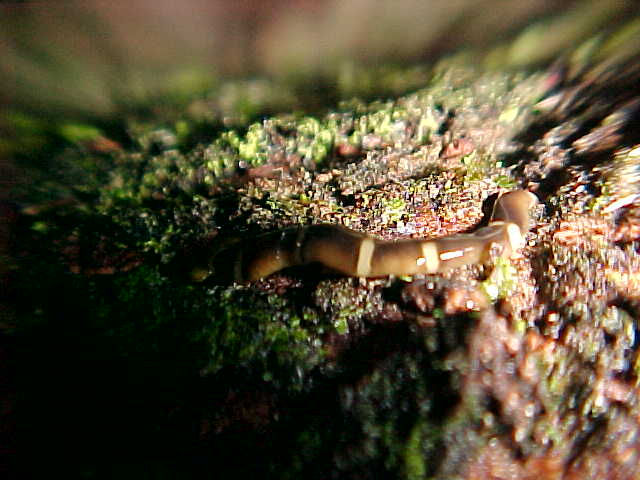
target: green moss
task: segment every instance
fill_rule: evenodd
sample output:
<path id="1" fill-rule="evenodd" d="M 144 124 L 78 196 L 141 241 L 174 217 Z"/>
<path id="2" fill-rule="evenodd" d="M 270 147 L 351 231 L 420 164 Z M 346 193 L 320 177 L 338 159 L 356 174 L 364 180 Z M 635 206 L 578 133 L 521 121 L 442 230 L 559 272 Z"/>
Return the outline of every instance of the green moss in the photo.
<path id="1" fill-rule="evenodd" d="M 331 321 L 336 331 L 340 334 L 347 334 L 351 328 L 358 330 L 362 327 L 363 317 L 375 310 L 377 304 L 380 300 L 379 293 L 357 288 L 354 279 L 343 279 L 337 282 L 324 281 L 319 284 L 315 291 L 316 302 L 319 307 Z"/>
<path id="2" fill-rule="evenodd" d="M 501 188 L 512 190 L 517 187 L 517 183 L 513 178 L 506 175 L 498 175 L 493 179 L 497 186 Z M 501 167 L 503 165 L 499 164 L 497 166 Z"/>
<path id="3" fill-rule="evenodd" d="M 60 135 L 67 141 L 71 143 L 79 143 L 94 140 L 102 135 L 102 133 L 99 129 L 92 125 L 74 124 L 64 124 L 59 127 Z"/>
<path id="4" fill-rule="evenodd" d="M 267 160 L 269 152 L 270 143 L 270 139 L 266 130 L 262 124 L 252 124 L 247 131 L 243 139 L 238 141 L 237 146 L 239 157 L 250 165 L 261 165 Z"/>
<path id="5" fill-rule="evenodd" d="M 407 480 L 415 480 L 424 479 L 426 476 L 427 468 L 426 470 L 423 448 L 423 433 L 424 425 L 419 421 L 412 429 L 408 440 L 406 443 L 406 447 L 404 456 L 404 460 L 406 476 Z"/>
<path id="6" fill-rule="evenodd" d="M 600 190 L 599 194 L 591 199 L 587 205 L 587 209 L 600 214 L 608 215 L 623 207 L 633 204 L 640 195 L 637 188 L 640 184 L 640 170 L 638 166 L 640 159 L 640 148 L 625 148 L 617 151 L 609 163 L 595 169 L 600 176 L 596 184 Z"/>
<path id="7" fill-rule="evenodd" d="M 210 311 L 210 323 L 204 329 L 201 337 L 211 348 L 208 364 L 203 370 L 212 375 L 222 369 L 250 369 L 259 375 L 264 381 L 277 382 L 280 387 L 288 386 L 301 389 L 305 381 L 305 374 L 321 360 L 323 355 L 318 336 L 321 325 L 317 318 L 310 318 L 310 311 L 306 312 L 304 319 L 295 314 L 290 303 L 281 297 L 273 295 L 247 295 L 240 289 L 231 287 L 213 289 L 211 301 L 214 306 Z"/>
<path id="8" fill-rule="evenodd" d="M 131 397 L 142 406 L 134 415 L 111 414 L 117 425 L 137 425 L 157 411 L 146 436 L 125 436 L 122 429 L 98 422 L 77 438 L 99 438 L 133 452 L 184 451 L 224 451 L 222 463 L 240 452 L 252 461 L 262 459 L 272 466 L 283 453 L 293 452 L 294 461 L 270 472 L 292 472 L 288 478 L 365 478 L 375 475 L 393 478 L 455 477 L 490 439 L 508 446 L 504 470 L 528 465 L 529 456 L 580 469 L 595 457 L 607 468 L 634 448 L 620 439 L 635 438 L 637 394 L 629 384 L 628 399 L 605 403 L 594 389 L 600 380 L 616 380 L 609 392 L 640 377 L 640 362 L 635 340 L 637 296 L 627 281 L 637 245 L 617 246 L 584 234 L 585 249 L 556 239 L 560 221 L 572 226 L 584 201 L 594 213 L 617 221 L 620 213 L 632 212 L 638 191 L 637 155 L 618 150 L 607 167 L 601 151 L 578 156 L 566 149 L 583 126 L 613 126 L 617 117 L 589 113 L 616 100 L 621 72 L 606 63 L 606 94 L 589 90 L 600 74 L 592 69 L 586 78 L 576 78 L 593 58 L 625 58 L 637 43 L 638 21 L 631 21 L 614 36 L 604 30 L 569 58 L 566 84 L 573 87 L 554 114 L 530 123 L 534 85 L 550 85 L 521 75 L 487 75 L 460 68 L 441 68 L 425 77 L 423 69 L 345 67 L 325 85 L 326 92 L 307 96 L 324 109 L 297 111 L 303 88 L 260 79 L 203 84 L 192 74 L 168 80 L 175 92 L 140 114 L 122 113 L 115 129 L 78 120 L 60 122 L 14 117 L 18 140 L 0 140 L 0 152 L 42 159 L 43 175 L 29 176 L 34 186 L 24 204 L 32 217 L 20 216 L 18 283 L 20 323 L 42 341 L 28 351 L 26 381 L 48 385 L 30 398 L 50 398 L 50 390 L 66 395 L 46 417 L 66 419 L 65 403 L 99 421 Z M 200 241 L 213 243 L 298 223 L 332 221 L 387 234 L 403 216 L 487 196 L 497 187 L 510 189 L 520 184 L 551 190 L 530 257 L 538 292 L 525 307 L 510 298 L 518 280 L 510 263 L 497 260 L 493 274 L 483 285 L 517 334 L 527 331 L 542 342 L 534 353 L 526 343 L 503 364 L 486 365 L 473 351 L 494 352 L 504 347 L 489 334 L 474 338 L 476 320 L 465 317 L 459 332 L 437 303 L 431 315 L 437 325 L 425 327 L 406 293 L 414 285 L 337 280 L 290 273 L 245 287 L 211 288 L 183 283 L 160 267 Z M 544 28 L 533 26 L 512 45 L 502 45 L 486 60 L 522 64 L 522 59 L 545 58 Z M 537 407 L 521 431 L 533 432 L 530 439 L 514 435 L 521 412 L 509 413 L 505 391 L 528 396 Z M 442 158 L 441 146 L 466 135 L 478 144 L 463 158 Z M 158 445 L 156 438 L 183 415 L 186 430 L 200 433 Z M 113 152 L 92 152 L 83 143 L 115 131 L 120 148 Z M 246 169 L 272 163 L 283 176 L 247 181 Z M 544 169 L 567 153 L 568 178 L 545 178 Z M 235 393 L 240 390 L 272 393 L 275 401 L 236 401 Z M 593 99 L 584 115 L 571 113 L 565 125 L 556 120 L 583 99 Z M 345 94 L 388 99 L 387 92 L 395 99 L 373 102 L 354 99 L 327 114 Z M 450 382 L 463 398 L 442 397 L 456 368 L 466 368 L 461 379 Z M 534 354 L 536 365 L 532 376 L 522 374 L 518 359 Z M 30 425 L 36 433 L 62 430 L 36 416 Z M 220 422 L 212 426 L 196 417 L 202 410 L 219 412 Z M 567 32 L 581 6 L 553 27 Z M 58 378 L 86 363 L 82 373 L 61 383 Z M 347 160 L 339 155 L 344 143 L 357 147 Z M 88 264 L 103 273 L 70 274 Z M 277 445 L 255 453 L 251 446 L 270 444 L 275 437 Z M 289 431 L 279 430 L 281 417 L 289 415 Z M 458 405 L 458 426 L 447 406 Z M 210 381 L 222 401 L 200 383 Z M 287 438 L 298 439 L 293 448 L 278 443 Z M 483 369 L 481 382 L 474 384 L 473 371 Z M 437 366 L 446 363 L 453 366 L 444 376 Z M 229 439 L 237 439 L 238 448 L 224 449 Z M 415 94 L 396 97 L 405 88 L 417 90 Z M 55 364 L 60 354 L 69 356 L 68 363 Z M 442 461 L 448 462 L 450 471 L 437 472 Z M 207 433 L 216 440 L 200 448 Z M 623 140 L 632 139 L 622 120 Z M 562 46 L 578 43 L 563 35 Z M 478 273 L 470 268 L 458 281 Z M 421 192 L 413 178 L 424 179 Z M 56 442 L 42 441 L 48 451 Z"/>
<path id="9" fill-rule="evenodd" d="M 488 278 L 481 283 L 481 287 L 487 296 L 494 302 L 500 299 L 507 298 L 514 290 L 516 286 L 516 271 L 509 260 L 501 257 L 495 259 L 493 270 Z"/>
<path id="10" fill-rule="evenodd" d="M 557 346 L 551 354 L 536 356 L 535 374 L 540 379 L 533 389 L 519 374 L 518 365 L 509 363 L 495 379 L 474 390 L 472 368 L 483 368 L 473 353 L 478 316 L 447 316 L 438 296 L 443 289 L 426 287 L 424 305 L 413 305 L 409 291 L 420 283 L 328 278 L 310 270 L 288 272 L 247 286 L 213 287 L 185 283 L 168 268 L 182 259 L 205 262 L 210 252 L 236 237 L 249 240 L 255 234 L 292 225 L 329 221 L 386 235 L 401 223 L 406 234 L 430 229 L 432 207 L 447 213 L 434 219 L 455 228 L 457 203 L 475 204 L 498 188 L 514 188 L 519 170 L 505 168 L 512 145 L 507 142 L 529 118 L 536 79 L 504 74 L 477 76 L 475 72 L 454 70 L 438 73 L 416 93 L 392 100 L 343 102 L 333 113 L 290 112 L 263 116 L 275 87 L 269 82 L 228 84 L 198 99 L 184 116 L 172 109 L 162 118 L 125 117 L 123 130 L 130 136 L 116 151 L 87 154 L 82 143 L 108 131 L 72 121 L 52 130 L 65 147 L 52 157 L 60 173 L 53 179 L 37 178 L 33 202 L 71 198 L 73 203 L 47 211 L 34 208 L 19 248 L 33 255 L 22 264 L 21 280 L 30 287 L 23 294 L 21 319 L 35 331 L 50 320 L 52 331 L 70 332 L 78 329 L 106 341 L 119 359 L 141 356 L 141 363 L 168 358 L 159 373 L 174 372 L 166 382 L 172 391 L 182 373 L 212 384 L 222 400 L 197 397 L 198 409 L 223 412 L 212 431 L 254 441 L 263 431 L 294 439 L 293 460 L 284 469 L 297 479 L 317 467 L 351 479 L 374 470 L 390 477 L 421 478 L 436 474 L 449 435 L 464 430 L 467 444 L 482 444 L 501 422 L 511 426 L 513 419 L 503 412 L 501 392 L 523 386 L 551 419 L 532 426 L 554 444 L 567 443 L 573 433 L 570 415 L 607 415 L 593 389 L 593 364 L 603 371 L 640 376 L 640 361 L 634 351 L 635 320 L 618 306 L 596 307 L 589 295 L 616 281 L 616 273 L 598 274 L 607 261 L 606 250 L 583 252 L 559 244 L 533 253 L 554 268 L 554 282 L 540 283 L 540 299 L 554 299 L 559 328 L 532 314 L 504 310 L 518 341 L 529 327 Z M 596 172 L 601 192 L 592 209 L 597 211 L 637 190 L 637 155 L 619 151 L 610 168 Z M 509 308 L 511 294 L 518 288 L 515 267 L 499 257 L 482 287 L 493 303 L 500 299 Z M 443 158 L 442 152 L 451 138 L 463 138 L 482 129 L 501 134 L 497 142 L 479 143 L 464 157 Z M 550 211 L 566 213 L 574 185 L 564 185 L 546 201 Z M 251 400 L 235 402 L 237 390 L 272 394 L 274 402 L 256 400 L 268 413 L 255 416 Z M 345 72 L 340 89 L 355 92 L 359 88 L 354 79 L 365 78 L 362 90 L 371 90 L 375 79 L 360 72 Z M 33 129 L 34 146 L 47 125 L 17 118 L 18 131 Z M 524 454 L 536 448 L 530 439 L 516 440 Z M 286 433 L 279 432 L 279 415 L 289 416 Z M 546 265 L 534 264 L 537 274 L 551 277 Z M 458 394 L 462 396 L 459 416 L 451 421 Z M 258 166 L 271 165 L 277 174 L 265 176 Z M 469 268 L 456 281 L 472 278 L 478 272 Z M 499 350 L 489 334 L 481 343 Z M 343 159 L 340 145 L 355 145 Z M 190 417 L 189 428 L 207 426 Z M 82 320 L 61 328 L 75 314 Z M 499 407 L 489 413 L 487 397 Z M 301 404 L 310 409 L 301 414 L 294 408 Z M 388 82 L 402 80 L 390 72 Z"/>
<path id="11" fill-rule="evenodd" d="M 340 448 L 336 450 L 336 463 L 344 475 L 357 475 L 363 465 L 377 463 L 379 471 L 395 478 L 423 478 L 427 475 L 433 475 L 438 462 L 436 456 L 441 440 L 437 419 L 429 416 L 434 400 L 426 379 L 420 374 L 425 359 L 422 354 L 414 355 L 405 352 L 394 355 L 377 365 L 365 381 L 354 387 L 348 386 L 342 397 L 348 400 L 343 405 L 353 422 L 357 422 L 359 434 L 352 430 L 346 431 L 339 437 Z M 391 377 L 388 372 L 395 372 Z"/>
<path id="12" fill-rule="evenodd" d="M 406 206 L 405 201 L 401 198 L 391 198 L 382 204 L 382 217 L 385 222 L 392 224 L 397 222 L 405 215 L 406 211 Z"/>

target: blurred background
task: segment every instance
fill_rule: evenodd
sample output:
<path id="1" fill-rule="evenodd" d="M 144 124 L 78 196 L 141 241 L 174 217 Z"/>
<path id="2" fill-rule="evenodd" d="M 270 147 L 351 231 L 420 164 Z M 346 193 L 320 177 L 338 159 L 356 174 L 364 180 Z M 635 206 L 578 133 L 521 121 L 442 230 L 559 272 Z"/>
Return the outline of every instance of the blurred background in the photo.
<path id="1" fill-rule="evenodd" d="M 635 54 L 640 40 L 637 2 L 630 0 L 527 0 L 516 2 L 500 0 L 455 0 L 447 1 L 399 0 L 392 2 L 376 0 L 281 0 L 205 1 L 144 0 L 131 2 L 74 1 L 62 2 L 2 2 L 0 10 L 0 198 L 10 198 L 13 184 L 29 175 L 16 166 L 43 168 L 52 148 L 101 135 L 127 146 L 134 121 L 162 117 L 168 121 L 186 118 L 190 125 L 190 137 L 183 147 L 209 142 L 221 128 L 246 128 L 252 121 L 283 112 L 319 114 L 336 108 L 341 100 L 391 98 L 422 88 L 443 63 L 500 70 L 533 69 L 555 62 L 581 65 L 589 61 Z"/>
<path id="2" fill-rule="evenodd" d="M 0 4 L 0 68 L 1 100 L 8 105 L 38 112 L 48 111 L 112 113 L 119 108 L 167 94 L 177 95 L 214 86 L 226 78 L 264 76 L 277 79 L 288 78 L 313 87 L 327 82 L 348 92 L 357 78 L 358 66 L 413 64 L 431 66 L 446 55 L 461 54 L 465 60 L 499 68 L 541 65 L 559 57 L 587 38 L 628 20 L 637 7 L 633 0 L 527 0 L 516 2 L 500 0 L 456 0 L 446 1 L 401 0 L 390 2 L 375 0 L 322 0 L 184 1 L 157 0 L 128 2 L 12 2 Z"/>

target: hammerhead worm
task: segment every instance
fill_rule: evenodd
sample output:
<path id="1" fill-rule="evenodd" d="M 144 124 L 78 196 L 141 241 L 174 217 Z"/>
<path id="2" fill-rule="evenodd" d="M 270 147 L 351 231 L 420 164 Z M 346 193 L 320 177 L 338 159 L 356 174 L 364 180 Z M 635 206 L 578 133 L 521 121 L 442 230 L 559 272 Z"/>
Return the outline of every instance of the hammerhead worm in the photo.
<path id="1" fill-rule="evenodd" d="M 530 226 L 530 209 L 537 204 L 537 196 L 525 190 L 516 190 L 501 195 L 497 200 L 487 225 L 467 234 L 459 234 L 433 239 L 406 239 L 395 241 L 383 241 L 335 224 L 320 224 L 282 230 L 262 235 L 220 251 L 210 259 L 203 276 L 198 277 L 213 276 L 217 282 L 242 282 L 258 280 L 288 267 L 317 263 L 332 271 L 348 276 L 359 277 L 382 277 L 392 275 L 433 274 L 473 263 L 486 263 L 496 256 L 507 258 L 524 243 L 524 237 Z"/>

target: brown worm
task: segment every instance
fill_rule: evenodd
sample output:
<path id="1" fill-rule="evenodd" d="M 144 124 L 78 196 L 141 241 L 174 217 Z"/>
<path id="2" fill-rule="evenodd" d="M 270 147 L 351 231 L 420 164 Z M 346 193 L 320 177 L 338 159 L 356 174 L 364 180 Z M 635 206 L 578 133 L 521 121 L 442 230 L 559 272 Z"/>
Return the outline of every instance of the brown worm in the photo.
<path id="1" fill-rule="evenodd" d="M 283 230 L 263 235 L 219 252 L 210 260 L 207 271 L 194 274 L 201 278 L 212 275 L 219 282 L 241 282 L 257 280 L 288 267 L 317 263 L 340 274 L 357 277 L 380 277 L 394 275 L 433 274 L 473 263 L 486 263 L 494 256 L 508 257 L 523 244 L 524 236 L 529 229 L 530 210 L 537 202 L 537 196 L 525 190 L 517 190 L 503 194 L 497 199 L 493 212 L 487 225 L 469 234 L 459 234 L 430 240 L 416 239 L 385 241 L 333 224 L 321 224 Z"/>

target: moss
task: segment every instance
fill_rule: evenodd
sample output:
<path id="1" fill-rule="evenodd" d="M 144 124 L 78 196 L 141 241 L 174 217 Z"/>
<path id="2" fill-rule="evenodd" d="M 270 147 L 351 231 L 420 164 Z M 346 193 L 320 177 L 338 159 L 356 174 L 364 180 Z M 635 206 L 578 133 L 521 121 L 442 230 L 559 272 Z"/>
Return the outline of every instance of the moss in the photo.
<path id="1" fill-rule="evenodd" d="M 480 284 L 483 290 L 493 303 L 500 299 L 506 298 L 516 289 L 516 271 L 509 260 L 501 257 L 495 259 L 493 270 L 487 279 Z"/>
<path id="2" fill-rule="evenodd" d="M 334 449 L 336 465 L 342 475 L 355 476 L 367 469 L 367 465 L 376 464 L 379 472 L 385 472 L 389 475 L 421 479 L 426 474 L 433 475 L 437 463 L 436 452 L 441 440 L 437 427 L 438 419 L 429 417 L 433 397 L 420 373 L 420 363 L 426 359 L 406 354 L 394 355 L 377 365 L 365 382 L 355 388 L 349 386 L 342 395 L 345 400 L 343 407 L 355 424 L 338 436 L 339 448 Z M 394 371 L 394 379 L 389 377 L 388 371 Z M 337 424 L 331 428 L 340 428 Z"/>
<path id="3" fill-rule="evenodd" d="M 379 293 L 369 291 L 354 285 L 354 280 L 347 279 L 336 282 L 321 282 L 314 293 L 315 302 L 318 306 L 330 320 L 336 332 L 342 335 L 347 334 L 351 330 L 361 330 L 363 318 L 375 311 L 377 305 L 380 300 Z"/>
<path id="4" fill-rule="evenodd" d="M 60 126 L 59 131 L 61 136 L 67 141 L 71 143 L 79 143 L 94 140 L 102 135 L 102 133 L 99 129 L 92 125 L 72 124 L 67 124 Z"/>
<path id="5" fill-rule="evenodd" d="M 391 198 L 383 207 L 382 218 L 385 223 L 397 223 L 405 214 L 405 203 L 403 199 L 399 198 Z"/>
<path id="6" fill-rule="evenodd" d="M 426 478 L 427 469 L 425 465 L 423 446 L 424 427 L 420 422 L 414 426 L 406 443 L 405 457 L 404 461 L 405 465 L 405 475 L 408 480 L 414 480 Z"/>
<path id="7" fill-rule="evenodd" d="M 215 307 L 210 310 L 210 322 L 204 329 L 201 336 L 211 348 L 210 357 L 204 371 L 213 374 L 224 368 L 237 370 L 249 368 L 265 381 L 277 383 L 280 387 L 302 388 L 306 380 L 306 375 L 323 357 L 322 344 L 317 334 L 325 327 L 323 323 L 310 316 L 310 311 L 302 318 L 293 312 L 292 306 L 281 297 L 273 295 L 256 295 L 248 296 L 238 289 L 231 287 L 225 289 L 221 288 L 212 290 L 210 300 Z"/>
<path id="8" fill-rule="evenodd" d="M 640 185 L 640 173 L 638 165 L 640 158 L 640 147 L 622 149 L 616 152 L 610 162 L 596 170 L 600 177 L 597 183 L 600 195 L 594 197 L 589 204 L 589 209 L 597 213 L 607 215 L 634 204 L 639 195 L 638 189 Z"/>
<path id="9" fill-rule="evenodd" d="M 380 100 L 348 99 L 325 110 L 295 110 L 299 92 L 263 78 L 218 84 L 188 100 L 178 95 L 166 106 L 124 114 L 120 128 L 66 121 L 54 128 L 27 115 L 13 120 L 24 141 L 1 147 L 17 153 L 51 144 L 44 174 L 35 175 L 19 206 L 15 274 L 21 287 L 16 310 L 23 330 L 37 340 L 30 363 L 31 379 L 46 380 L 46 366 L 61 344 L 70 354 L 55 372 L 74 372 L 65 384 L 74 395 L 85 381 L 98 393 L 127 381 L 114 398 L 95 396 L 96 411 L 110 411 L 112 402 L 133 392 L 143 399 L 118 426 L 145 413 L 153 418 L 145 436 L 129 441 L 119 428 L 104 437 L 155 454 L 159 451 L 219 451 L 263 462 L 264 470 L 299 478 L 387 476 L 397 478 L 452 477 L 497 467 L 523 473 L 531 457 L 568 465 L 593 455 L 598 432 L 612 433 L 619 424 L 637 433 L 637 387 L 640 363 L 636 339 L 638 299 L 636 249 L 637 147 L 610 147 L 623 137 L 635 146 L 629 111 L 617 106 L 629 100 L 625 76 L 587 71 L 587 77 L 567 79 L 562 106 L 548 115 L 535 103 L 553 74 L 489 73 L 449 66 L 438 69 L 413 93 Z M 438 236 L 474 229 L 485 215 L 490 195 L 518 185 L 536 190 L 543 204 L 522 258 L 512 261 L 497 258 L 490 272 L 474 266 L 439 276 L 374 280 L 336 278 L 311 268 L 294 269 L 248 285 L 216 286 L 190 283 L 175 272 L 187 264 L 205 265 L 212 251 L 263 232 L 311 222 L 335 222 L 388 239 Z M 377 70 L 345 70 L 338 90 L 372 94 Z M 402 89 L 419 77 L 421 70 L 400 71 L 389 68 L 381 81 L 385 90 Z M 613 435 L 599 447 L 614 461 L 636 446 Z M 158 449 L 151 439 L 175 418 L 184 431 Z M 492 301 L 478 312 L 470 313 L 469 296 L 485 273 L 481 286 Z M 113 148 L 100 151 L 90 141 L 119 130 Z M 102 425 L 78 438 L 101 438 L 110 425 Z M 30 386 L 40 399 L 60 388 L 51 380 L 49 392 Z M 576 90 L 601 101 L 573 101 Z M 447 148 L 457 140 L 464 140 L 469 149 Z M 68 369 L 90 359 L 85 370 Z M 504 457 L 490 457 L 503 444 Z M 624 98 L 606 107 L 615 94 Z"/>

